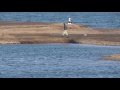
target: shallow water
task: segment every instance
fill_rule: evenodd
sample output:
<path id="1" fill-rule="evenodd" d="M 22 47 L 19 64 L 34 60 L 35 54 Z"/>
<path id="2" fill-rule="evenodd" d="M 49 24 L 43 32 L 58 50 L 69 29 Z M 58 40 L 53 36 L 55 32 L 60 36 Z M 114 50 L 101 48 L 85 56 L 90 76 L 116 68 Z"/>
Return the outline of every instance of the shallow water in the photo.
<path id="1" fill-rule="evenodd" d="M 119 78 L 120 76 L 120 61 L 105 60 L 101 60 L 100 58 L 105 55 L 120 53 L 120 47 L 118 46 L 98 46 L 94 45 L 78 44 L 20 44 L 12 45 L 9 44 L 5 45 L 0 45 L 0 78 Z"/>
<path id="2" fill-rule="evenodd" d="M 63 22 L 67 23 L 69 17 L 71 18 L 73 23 L 83 25 L 90 27 L 97 28 L 120 28 L 120 12 L 0 12 L 0 21 L 12 21 L 33 22 Z"/>

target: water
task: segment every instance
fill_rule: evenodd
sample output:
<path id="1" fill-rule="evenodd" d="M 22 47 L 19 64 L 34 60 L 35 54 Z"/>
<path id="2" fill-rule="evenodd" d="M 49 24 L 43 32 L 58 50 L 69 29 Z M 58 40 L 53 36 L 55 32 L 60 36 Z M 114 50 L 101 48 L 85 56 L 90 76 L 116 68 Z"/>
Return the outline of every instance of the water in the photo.
<path id="1" fill-rule="evenodd" d="M 101 60 L 100 58 L 105 55 L 120 53 L 120 47 L 118 46 L 106 46 L 79 44 L 15 44 L 12 45 L 8 44 L 6 45 L 0 45 L 0 78 L 120 78 L 120 61 L 105 60 Z"/>
<path id="2" fill-rule="evenodd" d="M 30 22 L 67 22 L 67 21 L 69 17 L 71 18 L 73 23 L 78 24 L 84 25 L 89 27 L 96 28 L 120 28 L 120 12 L 0 12 L 0 21 L 15 21 Z"/>
<path id="3" fill-rule="evenodd" d="M 0 78 L 120 78 L 120 61 L 105 60 L 101 60 L 100 58 L 105 55 L 120 53 L 120 47 L 118 46 L 106 46 L 78 44 L 16 44 L 18 45 L 12 44 L 8 44 L 6 45 L 0 45 Z M 120 28 L 120 12 L 0 12 L 0 21 L 8 21 L 29 22 L 66 22 L 69 17 L 71 18 L 73 23 L 83 25 L 94 28 Z"/>

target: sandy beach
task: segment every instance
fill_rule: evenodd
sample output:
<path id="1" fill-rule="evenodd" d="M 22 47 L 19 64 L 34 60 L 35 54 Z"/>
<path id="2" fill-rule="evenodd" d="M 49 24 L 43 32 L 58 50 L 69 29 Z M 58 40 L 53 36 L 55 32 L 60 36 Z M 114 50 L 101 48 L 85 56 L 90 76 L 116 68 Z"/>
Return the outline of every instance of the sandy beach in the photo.
<path id="1" fill-rule="evenodd" d="M 51 23 L 27 22 L 7 22 L 1 21 L 0 24 L 0 44 L 28 44 L 45 43 L 70 43 L 83 44 L 87 44 L 104 45 L 110 45 L 119 46 L 120 44 L 120 29 L 108 29 L 100 28 L 94 29 L 89 27 L 81 26 L 83 25 L 71 24 L 67 24 L 66 22 L 67 29 L 69 36 L 70 37 L 63 36 L 65 37 L 62 37 L 63 29 L 64 31 L 63 24 L 64 23 Z M 119 54 L 114 57 L 118 57 L 117 60 L 120 59 Z M 108 57 L 104 59 L 109 59 Z"/>

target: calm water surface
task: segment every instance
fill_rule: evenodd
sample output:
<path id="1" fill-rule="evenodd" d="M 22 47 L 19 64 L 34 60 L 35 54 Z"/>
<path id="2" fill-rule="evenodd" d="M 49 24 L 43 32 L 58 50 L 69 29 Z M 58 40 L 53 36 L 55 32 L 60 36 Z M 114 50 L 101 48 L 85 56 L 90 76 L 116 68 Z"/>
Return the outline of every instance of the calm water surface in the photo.
<path id="1" fill-rule="evenodd" d="M 28 22 L 67 22 L 67 21 L 69 17 L 71 18 L 73 23 L 78 24 L 79 24 L 95 28 L 120 28 L 120 12 L 0 12 L 0 21 L 13 21 Z"/>
<path id="2" fill-rule="evenodd" d="M 3 78 L 119 78 L 120 76 L 120 61 L 105 60 L 101 60 L 100 58 L 105 55 L 120 53 L 120 47 L 118 46 L 98 46 L 94 45 L 76 44 L 20 44 L 17 45 L 0 45 L 0 77 Z"/>

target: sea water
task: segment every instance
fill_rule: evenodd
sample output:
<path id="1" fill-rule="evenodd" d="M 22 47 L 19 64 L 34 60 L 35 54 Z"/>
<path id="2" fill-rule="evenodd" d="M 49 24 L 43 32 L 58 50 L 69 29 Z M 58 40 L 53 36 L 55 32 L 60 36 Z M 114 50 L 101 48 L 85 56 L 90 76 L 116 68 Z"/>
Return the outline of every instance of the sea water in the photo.
<path id="1" fill-rule="evenodd" d="M 101 57 L 106 55 L 120 53 L 120 47 L 118 46 L 102 46 L 96 45 L 76 44 L 54 44 L 50 43 L 52 44 L 14 44 L 0 45 L 0 78 L 119 78 L 120 76 L 120 61 L 105 60 L 101 60 Z"/>
<path id="2" fill-rule="evenodd" d="M 0 45 L 0 78 L 119 78 L 120 76 L 120 61 L 104 60 L 99 59 L 103 56 L 108 55 L 120 53 L 120 46 L 102 46 L 96 45 L 76 44 L 54 44 L 50 43 L 52 44 L 14 44 Z M 56 23 L 63 22 L 67 22 L 68 18 L 70 17 L 73 23 L 90 27 L 95 28 L 120 28 L 120 12 L 0 12 L 0 21 L 8 21 L 29 22 L 58 22 Z"/>
<path id="3" fill-rule="evenodd" d="M 120 28 L 120 12 L 0 12 L 0 21 L 12 21 L 29 22 L 50 22 L 54 23 L 55 22 L 60 23 L 58 22 L 63 22 L 67 23 L 68 22 L 68 18 L 70 17 L 72 21 L 72 23 L 73 23 L 86 26 L 94 28 Z"/>

